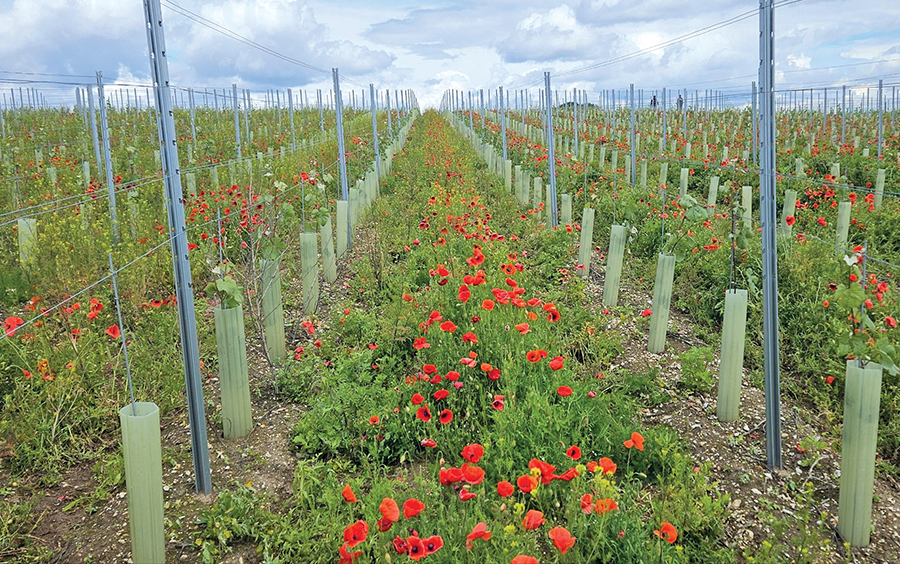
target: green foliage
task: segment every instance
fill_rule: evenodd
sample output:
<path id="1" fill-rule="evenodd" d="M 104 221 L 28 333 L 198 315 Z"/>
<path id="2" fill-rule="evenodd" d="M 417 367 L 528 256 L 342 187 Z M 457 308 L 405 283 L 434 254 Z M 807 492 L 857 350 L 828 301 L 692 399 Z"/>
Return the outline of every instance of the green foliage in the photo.
<path id="1" fill-rule="evenodd" d="M 746 548 L 743 555 L 748 564 L 812 564 L 822 562 L 831 556 L 832 532 L 828 526 L 829 516 L 826 512 L 814 513 L 814 485 L 810 482 L 805 482 L 801 488 L 795 488 L 797 515 L 793 517 L 785 517 L 780 504 L 764 499 L 760 503 L 765 509 L 760 512 L 760 519 L 771 533 L 763 540 L 758 548 Z"/>
<path id="2" fill-rule="evenodd" d="M 229 308 L 237 307 L 243 303 L 243 292 L 240 286 L 236 282 L 233 277 L 228 276 L 211 282 L 206 286 L 205 291 L 208 295 L 217 295 L 224 304 L 224 307 Z"/>
<path id="3" fill-rule="evenodd" d="M 0 499 L 0 560 L 12 562 L 34 562 L 43 561 L 51 556 L 48 550 L 39 543 L 35 542 L 36 538 L 33 533 L 38 524 L 39 517 L 34 514 L 36 503 L 35 499 L 24 502 L 10 502 Z"/>
<path id="4" fill-rule="evenodd" d="M 681 365 L 681 374 L 679 379 L 679 383 L 691 392 L 696 392 L 709 393 L 712 389 L 714 384 L 714 380 L 708 368 L 709 364 L 714 360 L 714 354 L 711 347 L 694 347 L 679 355 L 678 359 Z"/>

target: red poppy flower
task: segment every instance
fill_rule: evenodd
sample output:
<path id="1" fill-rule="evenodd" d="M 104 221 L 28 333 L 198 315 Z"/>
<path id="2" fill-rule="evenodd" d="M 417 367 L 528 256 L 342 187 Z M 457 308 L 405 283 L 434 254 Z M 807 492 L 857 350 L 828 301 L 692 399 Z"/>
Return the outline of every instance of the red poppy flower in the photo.
<path id="1" fill-rule="evenodd" d="M 789 226 L 793 226 L 795 222 L 795 217 L 793 216 L 786 216 L 785 219 L 785 223 Z"/>
<path id="2" fill-rule="evenodd" d="M 576 468 L 571 468 L 566 471 L 561 475 L 554 477 L 557 479 L 568 482 L 572 480 L 580 474 Z"/>
<path id="3" fill-rule="evenodd" d="M 568 549 L 574 546 L 576 539 L 572 537 L 569 531 L 562 527 L 555 527 L 549 531 L 549 536 L 554 545 L 561 554 L 565 554 Z"/>
<path id="4" fill-rule="evenodd" d="M 439 421 L 443 424 L 449 424 L 453 419 L 453 412 L 449 409 L 444 409 L 439 415 Z"/>
<path id="5" fill-rule="evenodd" d="M 357 545 L 366 540 L 368 531 L 368 526 L 365 521 L 360 520 L 345 528 L 343 535 L 343 537 L 349 549 Z"/>
<path id="6" fill-rule="evenodd" d="M 379 425 L 380 423 L 380 418 L 376 415 L 372 415 L 374 416 L 370 417 L 369 422 L 372 425 Z"/>
<path id="7" fill-rule="evenodd" d="M 471 298 L 471 292 L 465 284 L 459 288 L 458 295 L 458 300 L 465 303 Z"/>
<path id="8" fill-rule="evenodd" d="M 501 395 L 495 395 L 491 405 L 494 409 L 500 411 L 504 410 L 505 405 L 503 400 L 505 396 Z"/>
<path id="9" fill-rule="evenodd" d="M 571 387 L 567 386 L 560 386 L 557 390 L 558 395 L 562 397 L 564 397 L 571 396 L 573 392 Z"/>
<path id="10" fill-rule="evenodd" d="M 481 458 L 484 454 L 484 449 L 482 445 L 477 443 L 468 445 L 462 450 L 461 455 L 464 459 L 473 464 L 477 464 Z"/>
<path id="11" fill-rule="evenodd" d="M 425 509 L 425 503 L 413 498 L 406 501 L 403 506 L 403 514 L 406 519 L 409 519 L 417 515 Z"/>
<path id="12" fill-rule="evenodd" d="M 344 487 L 342 491 L 342 495 L 345 501 L 349 503 L 353 503 L 357 502 L 357 499 L 349 484 Z"/>
<path id="13" fill-rule="evenodd" d="M 495 306 L 495 302 L 494 301 L 489 299 L 485 299 L 480 306 L 484 309 L 488 311 L 492 311 L 493 310 Z"/>
<path id="14" fill-rule="evenodd" d="M 385 517 L 383 517 L 376 522 L 376 526 L 380 532 L 385 532 L 391 529 L 393 525 L 393 521 Z"/>
<path id="15" fill-rule="evenodd" d="M 540 460 L 535 458 L 534 458 L 529 461 L 529 469 L 538 469 L 541 475 L 544 476 L 549 475 L 556 471 L 556 467 L 553 465 Z"/>
<path id="16" fill-rule="evenodd" d="M 457 328 L 457 327 L 453 322 L 448 320 L 441 323 L 439 326 L 440 329 L 447 332 L 454 332 Z"/>
<path id="17" fill-rule="evenodd" d="M 121 335 L 120 328 L 116 325 L 112 325 L 105 331 L 107 335 L 113 339 L 119 339 Z"/>
<path id="18" fill-rule="evenodd" d="M 667 522 L 662 522 L 659 530 L 655 530 L 654 534 L 670 543 L 674 543 L 677 539 L 677 531 L 671 523 Z"/>
<path id="19" fill-rule="evenodd" d="M 411 559 L 417 562 L 426 556 L 425 546 L 421 538 L 413 536 L 407 538 L 406 542 L 407 548 L 407 553 Z"/>
<path id="20" fill-rule="evenodd" d="M 644 451 L 644 438 L 638 432 L 633 432 L 629 440 L 624 441 L 624 446 L 629 449 L 633 447 L 640 451 Z"/>
<path id="21" fill-rule="evenodd" d="M 581 499 L 581 509 L 584 514 L 590 514 L 593 510 L 593 496 L 590 494 L 584 494 Z"/>
<path id="22" fill-rule="evenodd" d="M 530 362 L 534 363 L 538 362 L 547 355 L 546 351 L 540 350 L 530 350 L 526 355 L 526 359 Z"/>
<path id="23" fill-rule="evenodd" d="M 423 540 L 426 556 L 434 553 L 443 546 L 443 542 L 442 537 L 435 535 Z"/>
<path id="24" fill-rule="evenodd" d="M 574 460 L 579 460 L 582 455 L 581 450 L 578 446 L 574 446 L 569 447 L 566 452 L 566 456 Z"/>
<path id="25" fill-rule="evenodd" d="M 618 507 L 615 501 L 607 498 L 608 499 L 598 499 L 596 502 L 595 510 L 598 515 L 601 515 L 607 512 L 618 509 Z"/>
<path id="26" fill-rule="evenodd" d="M 547 317 L 548 321 L 552 322 L 553 323 L 557 322 L 560 318 L 560 314 L 557 310 L 553 309 L 548 312 L 548 316 Z"/>
<path id="27" fill-rule="evenodd" d="M 514 492 L 514 486 L 510 482 L 502 481 L 497 484 L 497 492 L 500 497 L 506 497 L 511 496 Z"/>
<path id="28" fill-rule="evenodd" d="M 555 371 L 563 368 L 564 362 L 562 356 L 557 356 L 550 360 L 550 368 Z"/>
<path id="29" fill-rule="evenodd" d="M 449 396 L 449 391 L 447 390 L 437 390 L 433 395 L 434 399 L 437 401 L 444 399 Z"/>
<path id="30" fill-rule="evenodd" d="M 469 463 L 465 463 L 461 468 L 465 481 L 471 485 L 479 485 L 483 480 L 486 472 L 481 468 L 477 466 L 471 465 Z"/>
<path id="31" fill-rule="evenodd" d="M 395 550 L 398 554 L 402 554 L 407 552 L 408 546 L 405 539 L 402 539 L 398 534 L 393 541 L 393 546 Z"/>
<path id="32" fill-rule="evenodd" d="M 521 323 L 516 325 L 515 324 L 515 329 L 519 331 L 521 335 L 524 335 L 530 332 L 529 324 L 527 323 Z"/>
<path id="33" fill-rule="evenodd" d="M 424 398 L 420 393 L 416 393 L 412 396 L 411 401 L 413 405 L 417 405 L 421 404 L 424 400 Z"/>
<path id="34" fill-rule="evenodd" d="M 343 544 L 339 549 L 339 553 L 340 557 L 339 564 L 351 564 L 361 557 L 363 553 L 362 551 L 350 552 L 346 549 L 351 545 Z"/>
<path id="35" fill-rule="evenodd" d="M 644 309 L 641 314 L 642 317 L 644 318 L 648 317 L 652 315 L 652 310 L 648 308 L 649 309 Z"/>
<path id="36" fill-rule="evenodd" d="M 458 468 L 452 468 L 446 469 L 442 468 L 439 472 L 439 480 L 442 485 L 450 485 L 459 481 L 463 481 L 464 477 L 462 470 Z"/>
<path id="37" fill-rule="evenodd" d="M 425 405 L 417 410 L 416 417 L 426 423 L 431 420 L 431 413 L 427 405 Z"/>
<path id="38" fill-rule="evenodd" d="M 524 555 L 520 555 L 512 558 L 511 564 L 539 564 L 537 559 L 531 556 Z"/>
<path id="39" fill-rule="evenodd" d="M 23 319 L 15 316 L 10 316 L 5 319 L 4 323 L 6 334 L 8 337 L 13 335 L 18 327 L 22 326 L 24 323 Z"/>
<path id="40" fill-rule="evenodd" d="M 470 492 L 466 487 L 460 489 L 458 494 L 460 501 L 467 501 L 476 498 L 477 494 Z"/>
<path id="41" fill-rule="evenodd" d="M 825 382 L 826 380 L 826 384 L 831 385 L 835 382 L 835 378 L 832 376 L 827 376 Z"/>
<path id="42" fill-rule="evenodd" d="M 470 343 L 477 344 L 478 340 L 477 341 L 477 336 L 472 332 L 467 332 L 467 333 L 463 335 L 462 339 L 464 343 Z"/>
<path id="43" fill-rule="evenodd" d="M 523 527 L 527 530 L 535 530 L 541 526 L 545 521 L 543 517 L 543 513 L 539 511 L 535 510 L 529 510 L 526 514 L 523 520 Z"/>
<path id="44" fill-rule="evenodd" d="M 429 348 L 431 345 L 427 341 L 425 337 L 416 338 L 413 344 L 413 349 L 420 350 L 425 348 Z"/>
<path id="45" fill-rule="evenodd" d="M 435 440 L 428 438 L 430 439 L 423 439 L 420 444 L 424 447 L 431 448 L 436 448 L 437 444 Z"/>
<path id="46" fill-rule="evenodd" d="M 496 368 L 492 368 L 492 369 L 488 371 L 488 376 L 489 380 L 494 381 L 498 380 L 499 379 L 501 375 L 501 371 L 500 370 Z"/>
<path id="47" fill-rule="evenodd" d="M 471 533 L 466 536 L 466 549 L 472 549 L 472 541 L 476 539 L 482 539 L 486 541 L 490 540 L 492 533 L 488 530 L 485 522 L 479 522 L 473 529 Z"/>
<path id="48" fill-rule="evenodd" d="M 448 380 L 454 382 L 458 380 L 460 376 L 459 372 L 454 371 L 450 370 L 445 377 Z"/>
<path id="49" fill-rule="evenodd" d="M 388 519 L 394 522 L 399 521 L 400 511 L 398 505 L 392 498 L 384 498 L 379 507 L 379 510 L 384 518 Z"/>
<path id="50" fill-rule="evenodd" d="M 434 374 L 438 371 L 437 370 L 436 366 L 431 364 L 427 364 L 423 365 L 423 372 L 427 375 Z"/>
<path id="51" fill-rule="evenodd" d="M 529 493 L 535 489 L 538 485 L 538 481 L 536 477 L 530 474 L 526 474 L 521 476 L 517 479 L 517 485 L 523 493 Z"/>
<path id="52" fill-rule="evenodd" d="M 602 457 L 598 462 L 599 465 L 603 473 L 608 474 L 614 474 L 618 466 L 610 459 L 606 457 Z"/>
<path id="53" fill-rule="evenodd" d="M 891 316 L 886 316 L 885 319 L 885 323 L 888 327 L 892 328 L 896 328 L 897 327 L 897 323 L 896 319 Z"/>

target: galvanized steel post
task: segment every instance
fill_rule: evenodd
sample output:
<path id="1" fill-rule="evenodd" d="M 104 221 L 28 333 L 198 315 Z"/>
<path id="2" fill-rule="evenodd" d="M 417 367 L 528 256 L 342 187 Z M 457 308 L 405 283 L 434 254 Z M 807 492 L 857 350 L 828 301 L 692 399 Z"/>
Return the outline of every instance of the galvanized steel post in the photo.
<path id="1" fill-rule="evenodd" d="M 782 464 L 780 404 L 780 364 L 779 341 L 776 200 L 776 167 L 774 103 L 774 0 L 760 0 L 760 51 L 761 105 L 761 164 L 760 171 L 761 195 L 762 257 L 763 293 L 764 381 L 766 412 L 766 442 L 767 464 L 770 468 L 780 468 Z"/>
<path id="2" fill-rule="evenodd" d="M 372 126 L 376 168 L 376 176 L 380 183 L 381 174 L 380 170 L 381 164 L 379 144 L 377 122 L 377 111 L 376 104 L 371 102 Z M 374 85 L 370 83 L 370 99 L 374 102 L 375 98 L 375 94 Z"/>
<path id="3" fill-rule="evenodd" d="M 100 107 L 100 113 L 101 133 L 105 165 L 105 175 L 108 192 L 109 208 L 112 230 L 112 237 L 113 245 L 117 245 L 119 241 L 119 227 L 116 208 L 115 185 L 112 167 L 110 141 L 104 89 L 101 71 L 97 71 L 98 96 L 98 100 Z"/>
<path id="4" fill-rule="evenodd" d="M 546 119 L 548 139 L 547 145 L 548 151 L 549 176 L 550 188 L 551 210 L 550 208 L 551 227 L 556 228 L 558 225 L 558 217 L 556 189 L 555 156 L 553 134 L 553 123 L 552 108 L 549 102 L 551 98 L 550 73 L 544 72 L 546 97 L 548 101 L 546 113 Z"/>
<path id="5" fill-rule="evenodd" d="M 184 202 L 178 160 L 177 141 L 173 114 L 161 10 L 159 0 L 144 0 L 150 60 L 158 119 L 158 125 L 166 192 L 168 221 L 170 232 L 183 360 L 185 375 L 194 472 L 195 488 L 198 493 L 210 494 L 212 490 L 201 374 L 199 363 L 199 350 L 184 208 Z"/>

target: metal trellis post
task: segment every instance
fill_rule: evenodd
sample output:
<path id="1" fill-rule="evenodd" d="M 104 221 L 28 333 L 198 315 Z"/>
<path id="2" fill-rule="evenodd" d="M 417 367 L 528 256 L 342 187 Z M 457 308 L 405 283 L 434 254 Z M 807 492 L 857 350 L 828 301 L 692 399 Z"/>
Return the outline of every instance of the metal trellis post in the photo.
<path id="1" fill-rule="evenodd" d="M 842 98 L 841 107 L 842 115 L 841 120 L 842 124 L 841 129 L 841 143 L 842 147 L 845 143 L 846 123 L 846 84 L 842 88 Z"/>
<path id="2" fill-rule="evenodd" d="M 119 241 L 119 226 L 117 217 L 115 191 L 115 185 L 112 168 L 110 141 L 104 89 L 101 71 L 97 71 L 98 96 L 98 100 L 100 107 L 100 116 L 102 143 L 104 153 L 105 175 L 108 192 L 109 208 L 112 230 L 112 237 L 113 245 L 117 245 Z"/>
<path id="3" fill-rule="evenodd" d="M 92 137 L 92 141 L 94 146 L 97 175 L 99 176 L 102 169 L 102 159 L 97 130 L 96 116 L 94 109 L 93 90 L 92 86 L 87 88 L 88 96 L 88 100 L 90 116 L 90 124 Z M 86 179 L 84 180 L 88 181 L 91 179 Z"/>
<path id="4" fill-rule="evenodd" d="M 342 195 L 342 199 L 348 202 L 347 209 L 348 216 L 346 237 L 347 239 L 347 248 L 350 248 L 351 236 L 351 223 L 349 220 L 350 211 L 345 148 L 344 143 L 344 136 L 342 114 L 342 102 L 339 79 L 339 73 L 337 68 L 333 68 L 334 100 L 337 138 L 339 155 L 338 154 L 341 181 Z"/>
<path id="5" fill-rule="evenodd" d="M 386 94 L 385 96 L 388 126 L 388 133 L 389 139 L 393 139 L 392 114 L 391 109 L 390 90 L 386 88 Z"/>
<path id="6" fill-rule="evenodd" d="M 507 147 L 506 124 L 506 115 L 504 109 L 504 102 L 503 87 L 499 86 L 499 105 L 501 117 L 501 130 L 502 152 L 503 163 L 507 160 Z"/>
<path id="7" fill-rule="evenodd" d="M 549 180 L 550 184 L 551 227 L 556 228 L 558 225 L 558 217 L 556 187 L 555 156 L 553 134 L 553 123 L 552 108 L 550 104 L 547 104 L 546 117 L 548 140 L 547 146 L 548 148 Z M 550 75 L 549 71 L 544 73 L 546 97 L 550 101 L 551 86 Z"/>
<path id="8" fill-rule="evenodd" d="M 184 201 L 180 178 L 178 155 L 161 10 L 159 0 L 144 0 L 147 34 L 158 119 L 167 204 L 167 212 L 170 232 L 183 360 L 185 375 L 195 483 L 196 491 L 208 494 L 212 492 L 205 412 L 199 356 L 199 350 L 184 209 Z"/>
<path id="9" fill-rule="evenodd" d="M 631 129 L 630 134 L 631 156 L 630 183 L 634 187 L 636 183 L 636 142 L 635 121 L 634 86 L 633 82 L 630 86 L 629 94 L 630 98 L 630 107 Z"/>
<path id="10" fill-rule="evenodd" d="M 191 123 L 192 139 L 193 148 L 195 153 L 197 152 L 197 137 L 196 130 L 195 109 L 193 91 L 191 88 L 188 92 L 189 101 L 190 119 Z"/>
<path id="11" fill-rule="evenodd" d="M 375 157 L 376 171 L 376 176 L 379 180 L 381 177 L 381 163 L 379 146 L 377 122 L 377 112 L 376 105 L 372 102 L 371 107 L 373 137 Z M 375 101 L 375 92 L 374 85 L 370 83 L 370 96 L 371 100 Z"/>
<path id="12" fill-rule="evenodd" d="M 760 35 L 761 121 L 760 165 L 761 201 L 763 301 L 764 365 L 764 382 L 766 413 L 766 442 L 767 464 L 770 468 L 781 468 L 782 462 L 780 404 L 780 374 L 777 257 L 775 186 L 776 182 L 775 122 L 774 109 L 774 0 L 760 0 Z"/>
<path id="13" fill-rule="evenodd" d="M 883 80 L 879 78 L 878 85 L 878 95 L 877 99 L 878 107 L 878 158 L 882 159 L 883 137 Z"/>
<path id="14" fill-rule="evenodd" d="M 241 135 L 240 132 L 240 124 L 238 107 L 237 88 L 236 84 L 233 84 L 233 107 L 234 125 L 237 154 L 238 161 L 242 159 Z"/>
<path id="15" fill-rule="evenodd" d="M 289 116 L 289 120 L 291 132 L 291 142 L 292 152 L 296 150 L 296 142 L 294 122 L 294 109 L 292 91 L 291 89 L 287 89 L 288 106 Z"/>

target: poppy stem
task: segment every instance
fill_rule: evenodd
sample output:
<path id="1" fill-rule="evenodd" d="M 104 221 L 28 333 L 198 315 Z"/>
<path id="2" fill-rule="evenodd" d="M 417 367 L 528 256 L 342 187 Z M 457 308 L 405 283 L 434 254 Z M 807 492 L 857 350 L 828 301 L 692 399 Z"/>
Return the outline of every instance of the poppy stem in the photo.
<path id="1" fill-rule="evenodd" d="M 127 351 L 127 345 L 124 327 L 122 317 L 118 289 L 116 272 L 113 262 L 112 253 L 108 253 L 110 272 L 113 288 L 121 340 L 125 363 L 127 382 L 131 401 L 133 416 L 137 417 L 134 395 L 133 384 L 130 369 L 130 364 Z"/>

